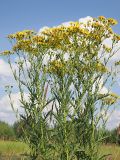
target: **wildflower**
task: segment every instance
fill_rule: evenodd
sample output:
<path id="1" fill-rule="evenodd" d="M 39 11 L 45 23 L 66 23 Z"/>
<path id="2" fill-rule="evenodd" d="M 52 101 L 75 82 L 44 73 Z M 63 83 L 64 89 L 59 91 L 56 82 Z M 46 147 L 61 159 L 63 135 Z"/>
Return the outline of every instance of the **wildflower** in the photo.
<path id="1" fill-rule="evenodd" d="M 10 34 L 9 36 L 8 34 L 8 39 L 14 39 L 15 38 L 15 34 Z"/>
<path id="2" fill-rule="evenodd" d="M 108 97 L 103 99 L 103 104 L 106 105 L 111 105 L 115 103 L 116 103 L 117 99 L 115 98 Z"/>
<path id="3" fill-rule="evenodd" d="M 54 61 L 50 62 L 48 70 L 49 73 L 55 74 L 59 76 L 59 77 L 64 76 L 65 72 L 66 74 L 66 69 L 65 62 L 62 62 L 58 60 L 52 60 Z"/>
<path id="4" fill-rule="evenodd" d="M 110 96 L 116 98 L 116 99 L 120 97 L 115 93 L 110 93 Z"/>
<path id="5" fill-rule="evenodd" d="M 109 18 L 107 19 L 109 24 L 112 25 L 116 25 L 118 23 L 117 20 L 116 20 L 112 18 Z"/>
<path id="6" fill-rule="evenodd" d="M 108 71 L 108 70 L 102 63 L 98 62 L 96 65 L 96 71 L 103 72 L 103 73 Z"/>
<path id="7" fill-rule="evenodd" d="M 118 43 L 119 40 L 120 42 L 120 35 L 116 34 L 114 34 L 113 39 L 114 42 Z"/>
<path id="8" fill-rule="evenodd" d="M 14 52 L 8 51 L 10 50 L 6 50 L 0 53 L 3 55 L 9 55 L 13 53 Z"/>
<path id="9" fill-rule="evenodd" d="M 92 25 L 92 27 L 95 27 L 96 28 L 100 26 L 100 23 L 96 22 L 95 21 Z"/>
<path id="10" fill-rule="evenodd" d="M 102 21 L 104 21 L 106 18 L 103 16 L 99 16 L 98 19 Z"/>
<path id="11" fill-rule="evenodd" d="M 112 28 L 108 28 L 108 34 L 113 34 L 113 32 Z"/>
<path id="12" fill-rule="evenodd" d="M 12 34 L 8 35 L 8 38 L 11 39 L 21 40 L 25 38 L 28 38 L 32 35 L 34 35 L 34 32 L 30 30 L 22 30 L 24 31 L 17 32 L 14 34 Z"/>

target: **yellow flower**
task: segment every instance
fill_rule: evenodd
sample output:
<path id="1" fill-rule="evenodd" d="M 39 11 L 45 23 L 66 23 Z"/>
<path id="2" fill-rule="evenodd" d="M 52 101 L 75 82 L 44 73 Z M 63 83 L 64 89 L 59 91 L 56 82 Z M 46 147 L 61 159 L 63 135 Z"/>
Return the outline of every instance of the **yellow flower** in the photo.
<path id="1" fill-rule="evenodd" d="M 109 24 L 112 25 L 116 25 L 118 23 L 117 20 L 116 20 L 112 18 L 109 18 L 107 19 Z"/>
<path id="2" fill-rule="evenodd" d="M 30 40 L 21 40 L 15 44 L 12 49 L 14 52 L 21 51 L 30 52 L 34 53 L 38 51 L 38 49 L 34 46 L 32 45 L 32 41 Z"/>
<path id="3" fill-rule="evenodd" d="M 12 34 L 8 35 L 9 40 L 10 39 L 14 39 L 21 40 L 24 38 L 28 38 L 33 35 L 34 35 L 34 32 L 30 30 L 22 30 L 24 31 L 17 32 L 14 34 Z"/>
<path id="4" fill-rule="evenodd" d="M 45 42 L 45 38 L 42 36 L 34 36 L 32 39 L 33 42 L 39 44 L 44 44 Z"/>
<path id="5" fill-rule="evenodd" d="M 44 29 L 46 30 L 41 31 L 40 35 L 39 35 L 32 31 L 28 30 L 26 30 L 12 34 L 8 36 L 9 39 L 13 39 L 17 40 L 14 42 L 16 43 L 13 48 L 14 51 L 20 50 L 30 52 L 33 50 L 37 50 L 38 47 L 41 47 L 46 49 L 50 49 L 66 51 L 71 52 L 71 53 L 77 50 L 82 50 L 80 51 L 85 52 L 88 44 L 88 41 L 91 45 L 93 41 L 94 48 L 99 46 L 97 45 L 102 42 L 103 39 L 108 38 L 112 35 L 113 35 L 113 32 L 111 28 L 111 24 L 115 24 L 116 22 L 116 20 L 110 18 L 108 19 L 102 16 L 101 16 L 97 18 L 94 18 L 86 24 L 78 22 L 72 22 L 67 26 L 61 25 L 57 27 L 50 28 Z M 120 38 L 117 34 L 115 37 L 114 35 L 115 42 L 117 42 Z M 111 51 L 109 50 L 111 49 L 106 47 L 106 52 Z M 105 24 L 104 22 L 105 19 Z M 30 40 L 31 42 L 28 41 Z"/>
<path id="6" fill-rule="evenodd" d="M 66 72 L 66 69 L 65 62 L 62 63 L 61 61 L 57 60 L 52 60 L 54 61 L 50 62 L 48 69 L 48 72 L 51 73 L 55 74 L 61 77 L 62 75 L 63 77 Z"/>
<path id="7" fill-rule="evenodd" d="M 98 22 L 94 22 L 92 25 L 94 27 L 99 27 L 100 24 Z"/>
<path id="8" fill-rule="evenodd" d="M 110 93 L 110 96 L 116 98 L 116 99 L 120 97 L 115 93 Z"/>
<path id="9" fill-rule="evenodd" d="M 113 32 L 112 28 L 108 28 L 108 34 L 113 34 Z"/>
<path id="10" fill-rule="evenodd" d="M 99 16 L 98 19 L 102 21 L 104 21 L 106 18 L 103 16 Z"/>
<path id="11" fill-rule="evenodd" d="M 103 104 L 106 105 L 111 105 L 115 103 L 116 103 L 117 99 L 115 98 L 108 97 L 103 99 Z"/>
<path id="12" fill-rule="evenodd" d="M 119 98 L 119 96 L 118 95 L 114 93 L 110 93 L 108 96 L 108 97 L 103 98 L 103 100 L 102 100 L 104 105 L 111 105 L 115 103 L 116 103 Z"/>
<path id="13" fill-rule="evenodd" d="M 93 38 L 95 38 L 95 40 L 99 41 L 101 39 L 98 34 L 93 34 Z"/>
<path id="14" fill-rule="evenodd" d="M 9 55 L 13 53 L 14 52 L 8 51 L 10 50 L 6 50 L 0 53 L 3 55 Z"/>
<path id="15" fill-rule="evenodd" d="M 10 34 L 9 36 L 8 34 L 8 39 L 14 39 L 15 38 L 15 34 Z"/>
<path id="16" fill-rule="evenodd" d="M 96 71 L 105 73 L 106 72 L 109 70 L 105 67 L 107 66 L 105 66 L 100 62 L 99 61 L 96 65 Z"/>
<path id="17" fill-rule="evenodd" d="M 119 40 L 120 42 L 120 35 L 116 34 L 114 34 L 113 38 L 113 42 L 114 40 L 117 44 Z"/>

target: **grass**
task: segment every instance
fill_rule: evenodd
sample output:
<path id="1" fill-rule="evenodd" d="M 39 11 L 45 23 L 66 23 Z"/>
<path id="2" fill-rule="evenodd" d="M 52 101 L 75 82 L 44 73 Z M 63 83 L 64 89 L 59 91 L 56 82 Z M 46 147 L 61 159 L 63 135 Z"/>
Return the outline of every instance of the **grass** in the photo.
<path id="1" fill-rule="evenodd" d="M 101 153 L 103 154 L 107 154 L 105 155 L 110 154 L 111 154 L 108 159 L 109 160 L 120 160 L 120 146 L 115 145 L 111 144 L 113 145 L 110 144 L 108 145 L 103 145 L 101 148 Z"/>
<path id="2" fill-rule="evenodd" d="M 0 160 L 25 160 L 25 157 L 21 155 L 24 154 L 29 152 L 29 148 L 28 147 L 25 143 L 14 141 L 0 141 Z M 112 153 L 111 154 L 107 160 L 120 160 L 120 147 L 115 145 L 103 145 L 100 149 L 102 154 L 108 154 Z"/>
<path id="3" fill-rule="evenodd" d="M 27 145 L 21 142 L 13 141 L 0 141 L 0 160 L 21 160 L 25 159 L 24 156 L 21 156 L 28 153 L 29 151 L 29 149 Z M 24 158 L 21 158 L 22 157 Z"/>

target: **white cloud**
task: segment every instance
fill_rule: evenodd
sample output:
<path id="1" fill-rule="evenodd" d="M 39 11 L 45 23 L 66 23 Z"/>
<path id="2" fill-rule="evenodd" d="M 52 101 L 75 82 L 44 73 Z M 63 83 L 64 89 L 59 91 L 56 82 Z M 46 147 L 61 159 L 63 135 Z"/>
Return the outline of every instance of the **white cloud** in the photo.
<path id="1" fill-rule="evenodd" d="M 12 108 L 10 104 L 10 100 L 8 96 L 9 95 L 7 95 L 3 96 L 0 100 L 0 120 L 1 120 L 5 121 L 9 123 L 13 123 L 16 119 L 16 115 Z M 17 109 L 19 113 L 23 113 L 23 108 L 19 106 L 21 106 L 20 99 L 20 93 L 13 93 L 15 94 L 11 94 L 11 98 L 14 106 L 15 112 Z M 24 96 L 25 100 L 28 100 L 28 94 L 25 93 Z"/>
<path id="2" fill-rule="evenodd" d="M 101 94 L 107 94 L 109 92 L 107 88 L 104 86 L 103 86 L 100 91 Z"/>
<path id="3" fill-rule="evenodd" d="M 6 122 L 10 124 L 12 124 L 16 121 L 16 117 L 14 113 L 8 113 L 0 112 L 0 120 Z"/>
<path id="4" fill-rule="evenodd" d="M 94 83 L 93 88 L 93 94 L 96 90 L 96 86 L 97 88 L 98 86 L 97 91 L 98 92 L 101 94 L 107 94 L 109 92 L 107 88 L 103 85 L 104 83 L 103 77 L 101 77 L 101 79 L 96 81 L 96 83 Z"/>
<path id="5" fill-rule="evenodd" d="M 0 59 L 0 92 L 4 92 L 5 90 L 5 86 L 8 85 L 14 85 L 15 83 L 12 73 L 12 72 L 8 63 L 2 59 Z M 15 64 L 14 67 L 15 69 Z"/>
<path id="6" fill-rule="evenodd" d="M 87 23 L 88 21 L 93 20 L 93 18 L 89 16 L 82 18 L 79 19 L 79 22 L 83 23 Z"/>
<path id="7" fill-rule="evenodd" d="M 120 53 L 120 50 L 117 49 L 120 49 L 120 42 L 119 42 L 115 45 L 114 50 L 115 51 L 116 49 L 117 52 L 112 56 L 110 60 L 110 63 L 114 63 L 116 61 L 120 60 L 120 55 L 119 57 Z M 103 44 L 104 44 L 109 47 L 112 47 L 112 40 L 113 39 L 109 38 L 105 40 L 104 39 Z M 117 51 L 117 50 L 118 50 L 119 51 Z"/>
<path id="8" fill-rule="evenodd" d="M 12 74 L 9 64 L 2 59 L 0 59 L 0 76 L 8 77 L 12 75 Z"/>
<path id="9" fill-rule="evenodd" d="M 93 20 L 93 18 L 89 16 L 86 17 L 82 18 L 81 17 L 78 21 L 85 24 L 90 20 Z M 63 22 L 61 25 L 55 26 L 52 27 L 58 27 L 62 25 L 67 27 L 68 26 L 69 26 L 72 21 L 67 21 L 69 22 Z M 38 32 L 38 35 L 41 35 L 41 32 L 47 29 L 49 29 L 49 27 L 47 26 L 43 26 L 45 27 L 40 28 Z"/>
<path id="10" fill-rule="evenodd" d="M 62 25 L 66 27 L 69 26 L 70 26 L 70 22 L 72 21 L 67 21 L 69 22 L 63 22 Z"/>
<path id="11" fill-rule="evenodd" d="M 19 62 L 19 59 L 16 57 L 13 62 L 11 60 L 12 71 L 10 67 L 9 63 L 2 59 L 0 59 L 0 90 L 1 88 L 4 92 L 5 90 L 5 86 L 10 85 L 10 86 L 14 86 L 14 88 L 17 88 L 17 84 L 15 80 L 13 75 L 12 70 L 16 72 L 17 75 L 19 73 L 18 70 L 17 62 Z M 21 62 L 23 62 L 23 67 L 25 72 L 27 67 L 27 70 L 30 66 L 30 64 L 26 59 L 26 63 L 25 61 L 22 57 L 21 59 Z M 27 73 L 26 76 L 27 78 Z"/>
<path id="12" fill-rule="evenodd" d="M 108 129 L 112 129 L 118 127 L 120 123 L 120 110 L 114 110 L 113 113 L 111 113 L 110 117 L 107 123 L 107 127 Z"/>
<path id="13" fill-rule="evenodd" d="M 47 26 L 43 26 L 45 27 L 40 28 L 38 32 L 38 35 L 41 35 L 41 31 L 42 32 L 47 29 L 49 29 L 49 27 Z"/>
<path id="14" fill-rule="evenodd" d="M 87 17 L 81 18 L 78 20 L 79 22 L 85 24 L 89 21 L 92 21 L 94 19 L 92 17 L 88 16 Z M 72 21 L 67 21 L 69 22 L 63 22 L 62 25 L 67 27 L 68 26 L 69 26 Z"/>
<path id="15" fill-rule="evenodd" d="M 51 61 L 55 60 L 57 54 L 60 54 L 62 52 L 59 50 L 55 51 L 51 49 L 48 50 L 50 51 L 47 51 L 52 53 L 54 54 L 50 56 L 48 52 L 48 54 L 46 53 L 45 57 L 44 55 L 43 64 L 46 65 L 47 65 L 49 61 Z M 69 55 L 70 54 L 66 53 L 64 55 L 64 59 L 66 62 L 69 58 Z"/>

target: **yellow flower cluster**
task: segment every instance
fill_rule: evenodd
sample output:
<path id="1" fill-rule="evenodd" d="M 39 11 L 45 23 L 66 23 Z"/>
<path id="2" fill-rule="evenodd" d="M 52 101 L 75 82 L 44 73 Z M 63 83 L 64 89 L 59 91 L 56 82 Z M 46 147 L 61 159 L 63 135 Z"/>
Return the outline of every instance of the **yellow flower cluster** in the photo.
<path id="1" fill-rule="evenodd" d="M 118 23 L 115 19 L 111 18 L 108 18 L 108 23 L 111 25 L 116 25 Z"/>
<path id="2" fill-rule="evenodd" d="M 109 71 L 108 70 L 107 67 L 102 64 L 102 63 L 99 62 L 97 63 L 96 64 L 95 70 L 99 72 L 105 73 Z"/>
<path id="3" fill-rule="evenodd" d="M 92 25 L 92 27 L 97 28 L 103 28 L 103 24 L 102 24 L 99 22 L 94 22 Z"/>
<path id="4" fill-rule="evenodd" d="M 59 60 L 52 60 L 54 61 L 50 62 L 47 72 L 59 75 L 60 76 L 64 76 L 66 74 L 74 74 L 74 73 L 76 69 L 79 70 L 79 73 L 82 74 L 88 73 L 94 70 L 96 72 L 100 72 L 104 73 L 108 72 L 108 70 L 103 64 L 99 62 L 95 62 L 95 65 L 90 64 L 92 65 L 91 66 L 87 64 L 81 65 L 74 61 L 74 64 L 73 62 L 69 60 L 62 62 Z"/>
<path id="5" fill-rule="evenodd" d="M 107 19 L 103 16 L 99 16 L 98 18 L 99 20 L 104 22 L 108 22 L 109 25 L 116 25 L 118 23 L 117 20 L 113 19 L 114 18 L 109 18 Z"/>
<path id="6" fill-rule="evenodd" d="M 70 24 L 66 26 L 62 25 L 56 27 L 45 29 L 42 31 L 40 35 L 36 34 L 34 31 L 28 30 L 23 30 L 25 31 L 15 33 L 8 36 L 9 39 L 14 40 L 15 44 L 12 49 L 15 52 L 19 50 L 20 51 L 33 52 L 37 51 L 37 47 L 42 47 L 48 49 L 60 50 L 70 52 L 74 53 L 73 52 L 76 50 L 80 50 L 78 51 L 84 52 L 88 45 L 90 44 L 94 46 L 95 49 L 103 40 L 107 38 L 114 37 L 115 41 L 119 41 L 120 40 L 120 36 L 116 34 L 113 33 L 111 26 L 117 24 L 117 21 L 111 18 L 106 18 L 102 16 L 101 16 L 97 18 L 93 18 L 93 20 L 89 20 L 86 24 L 76 21 L 78 22 L 74 22 L 68 23 Z M 106 48 L 107 52 L 110 49 Z"/>
<path id="7" fill-rule="evenodd" d="M 32 39 L 33 44 L 42 45 L 43 45 L 47 44 L 45 38 L 41 36 L 34 36 Z"/>
<path id="8" fill-rule="evenodd" d="M 12 48 L 12 53 L 14 53 L 20 51 L 28 52 L 28 53 L 30 52 L 31 54 L 31 52 L 35 54 L 35 52 L 36 54 L 38 50 L 35 46 L 34 42 L 32 40 L 33 36 L 34 38 L 35 32 L 31 30 L 24 30 L 20 32 L 15 32 L 17 33 L 13 34 L 8 35 L 8 39 L 12 40 L 16 40 L 14 41 L 15 43 Z M 4 55 L 6 54 L 4 53 L 3 53 Z"/>
<path id="9" fill-rule="evenodd" d="M 16 32 L 18 33 L 8 35 L 8 38 L 11 39 L 21 40 L 25 38 L 30 38 L 33 34 L 34 36 L 34 32 L 30 30 L 22 30 L 24 31 Z"/>
<path id="10" fill-rule="evenodd" d="M 113 97 L 117 99 L 120 98 L 116 93 L 111 93 L 109 94 L 112 98 Z"/>
<path id="11" fill-rule="evenodd" d="M 120 41 L 120 35 L 115 34 L 113 38 L 113 40 L 117 42 Z"/>
<path id="12" fill-rule="evenodd" d="M 21 40 L 17 42 L 16 45 L 13 46 L 13 51 L 15 52 L 20 51 L 31 52 L 35 50 L 35 49 L 36 48 L 32 47 L 32 43 L 31 40 Z"/>
<path id="13" fill-rule="evenodd" d="M 96 72 L 100 72 L 104 73 L 108 72 L 108 70 L 103 64 L 99 62 L 95 62 L 95 64 L 91 65 L 93 64 L 87 65 L 87 64 L 80 67 L 80 72 L 83 73 L 87 72 L 88 73 L 94 70 Z"/>
<path id="14" fill-rule="evenodd" d="M 107 19 L 103 16 L 99 16 L 98 19 L 102 21 L 106 20 Z"/>
<path id="15" fill-rule="evenodd" d="M 113 31 L 112 28 L 108 28 L 108 34 L 113 35 Z"/>
<path id="16" fill-rule="evenodd" d="M 103 103 L 105 105 L 111 105 L 115 103 L 116 103 L 117 99 L 116 98 L 106 97 L 108 98 L 104 98 Z"/>
<path id="17" fill-rule="evenodd" d="M 62 76 L 65 74 L 65 68 L 66 70 L 65 61 L 63 64 L 62 62 L 57 60 L 52 60 L 54 61 L 50 62 L 49 67 L 47 71 L 47 72 L 51 73 L 56 74 L 61 77 Z"/>
<path id="18" fill-rule="evenodd" d="M 8 50 L 5 50 L 5 51 L 0 54 L 3 55 L 9 55 L 14 53 Z"/>
<path id="19" fill-rule="evenodd" d="M 111 105 L 117 102 L 117 101 L 120 97 L 116 94 L 114 93 L 110 93 L 107 97 L 103 98 L 102 101 L 104 105 Z"/>

